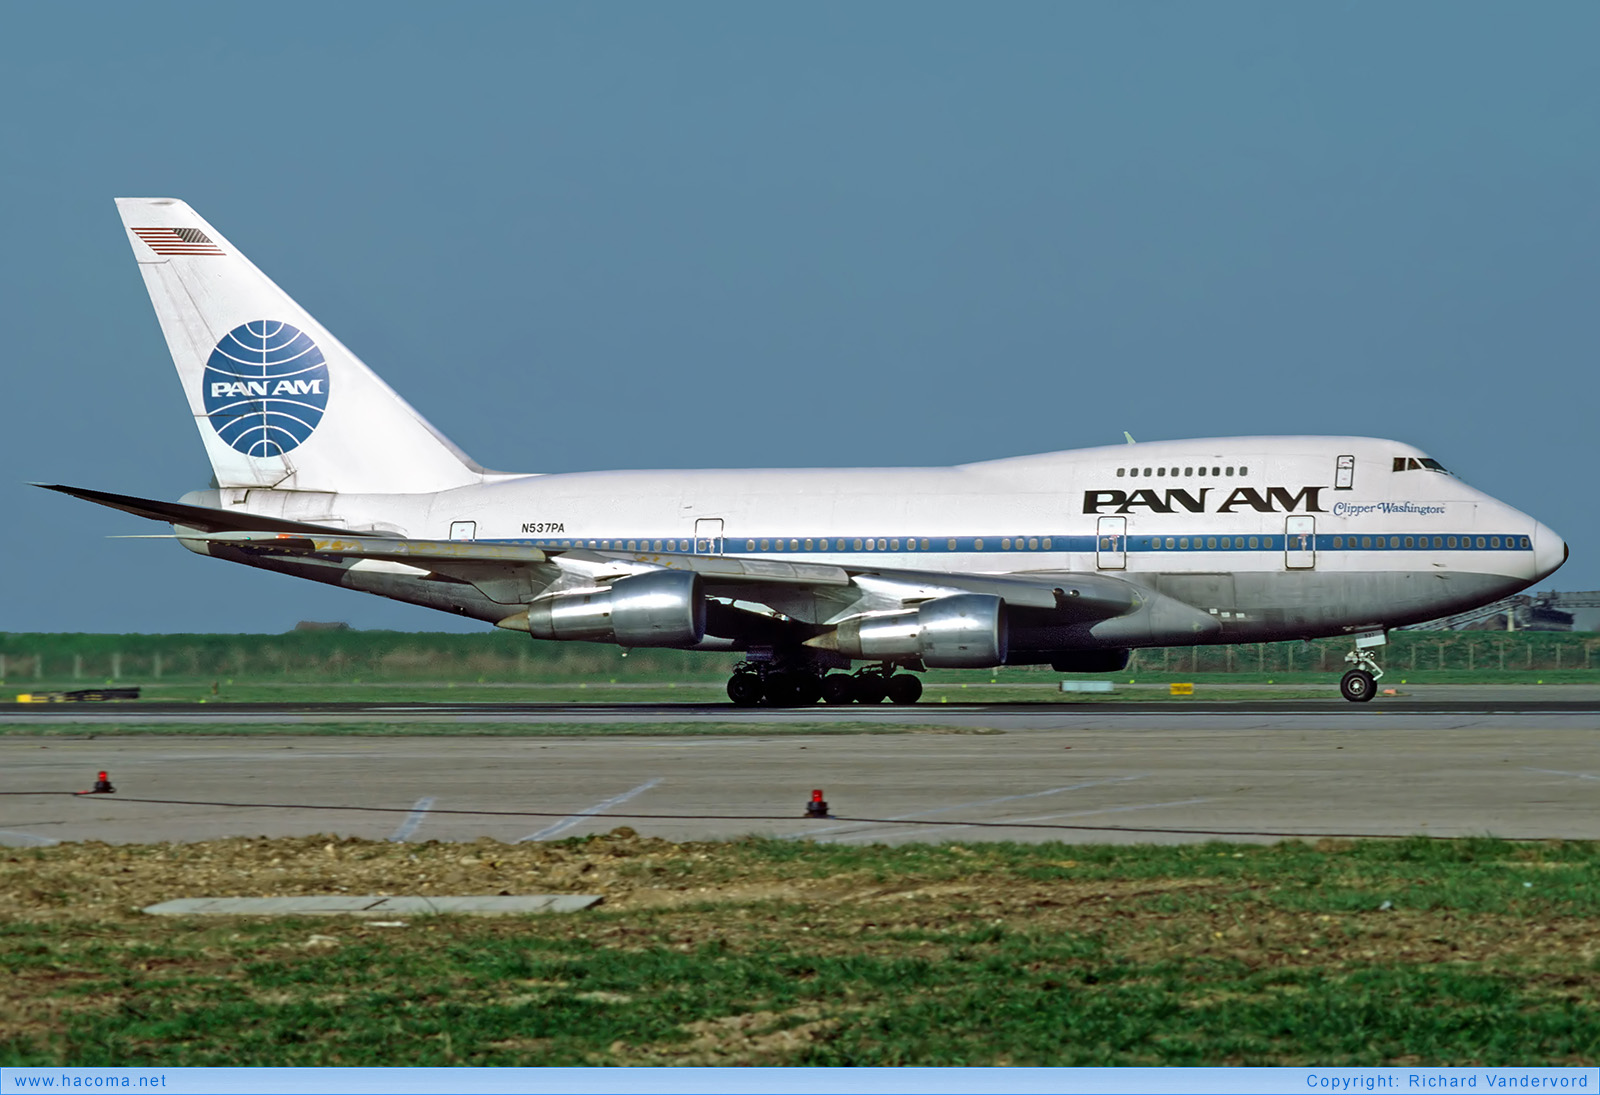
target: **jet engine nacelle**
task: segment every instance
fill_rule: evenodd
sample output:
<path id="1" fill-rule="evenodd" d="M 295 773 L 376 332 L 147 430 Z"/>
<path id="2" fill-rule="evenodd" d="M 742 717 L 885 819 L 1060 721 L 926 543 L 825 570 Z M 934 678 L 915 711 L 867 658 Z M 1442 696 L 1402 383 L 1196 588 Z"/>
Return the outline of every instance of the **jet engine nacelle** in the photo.
<path id="1" fill-rule="evenodd" d="M 527 629 L 534 638 L 612 642 L 628 647 L 688 647 L 699 643 L 705 634 L 706 605 L 697 573 L 661 570 L 618 579 L 606 589 L 561 592 L 536 599 L 527 609 Z"/>
<path id="2" fill-rule="evenodd" d="M 931 601 L 907 611 L 850 619 L 839 624 L 836 630 L 837 651 L 850 657 L 871 660 L 917 657 L 929 668 L 986 668 L 1004 663 L 1007 650 L 1007 624 L 1004 604 L 1000 597 L 982 594 L 960 594 Z"/>

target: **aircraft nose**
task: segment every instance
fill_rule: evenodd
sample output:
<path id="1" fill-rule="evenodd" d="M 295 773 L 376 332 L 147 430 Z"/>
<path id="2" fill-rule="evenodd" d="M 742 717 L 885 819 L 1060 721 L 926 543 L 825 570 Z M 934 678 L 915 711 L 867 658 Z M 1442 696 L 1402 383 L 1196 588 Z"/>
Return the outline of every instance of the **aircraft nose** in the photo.
<path id="1" fill-rule="evenodd" d="M 1535 522 L 1533 537 L 1534 561 L 1532 581 L 1538 582 L 1560 568 L 1566 561 L 1570 553 L 1570 548 L 1563 539 L 1552 530 L 1541 523 Z"/>

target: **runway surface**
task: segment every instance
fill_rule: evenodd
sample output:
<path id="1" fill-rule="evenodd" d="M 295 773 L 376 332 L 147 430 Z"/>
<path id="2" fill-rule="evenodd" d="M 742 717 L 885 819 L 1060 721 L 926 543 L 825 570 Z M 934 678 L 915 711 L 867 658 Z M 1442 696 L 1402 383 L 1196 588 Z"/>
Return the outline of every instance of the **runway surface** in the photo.
<path id="1" fill-rule="evenodd" d="M 422 724 L 461 723 L 691 723 L 748 724 L 754 729 L 771 726 L 841 722 L 860 723 L 974 725 L 1000 721 L 1009 726 L 1069 726 L 1081 720 L 1255 716 L 1324 716 L 1342 721 L 1424 716 L 1600 716 L 1600 686 L 1411 686 L 1402 696 L 1381 696 L 1366 704 L 1351 704 L 1335 696 L 1323 699 L 1150 701 L 1084 701 L 1020 703 L 940 703 L 740 708 L 726 702 L 696 703 L 673 702 L 547 703 L 492 701 L 452 702 L 401 702 L 127 703 L 0 704 L 0 725 L 186 725 L 285 726 L 349 723 Z"/>
<path id="2" fill-rule="evenodd" d="M 673 840 L 734 838 L 749 833 L 842 842 L 1041 840 L 1132 842 L 1412 834 L 1600 839 L 1600 704 L 1590 688 L 1556 701 L 1476 688 L 1476 700 L 1439 696 L 1358 706 L 1341 703 L 971 705 L 742 711 L 723 705 L 413 705 L 209 706 L 204 716 L 220 733 L 0 736 L 0 843 L 21 846 L 76 840 L 189 841 L 225 836 L 337 834 L 396 840 L 546 840 L 606 831 L 620 824 Z M 406 723 L 716 723 L 717 735 L 516 736 L 509 725 L 497 736 L 294 736 L 294 725 L 345 719 Z M 54 708 L 0 713 L 0 720 L 25 722 L 92 712 Z M 822 788 L 835 818 L 802 818 L 812 788 Z M 102 768 L 109 771 L 118 794 L 76 797 Z M 834 721 L 895 732 L 817 733 Z M 136 719 L 172 723 L 177 714 L 140 707 Z M 95 710 L 125 725 L 136 721 L 131 708 Z"/>

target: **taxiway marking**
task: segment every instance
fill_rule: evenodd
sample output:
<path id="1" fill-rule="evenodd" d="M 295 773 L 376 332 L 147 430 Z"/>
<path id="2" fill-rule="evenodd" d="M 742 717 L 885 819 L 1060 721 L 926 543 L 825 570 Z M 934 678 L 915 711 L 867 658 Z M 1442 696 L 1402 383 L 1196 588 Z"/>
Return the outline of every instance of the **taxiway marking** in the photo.
<path id="1" fill-rule="evenodd" d="M 388 839 L 393 842 L 403 842 L 416 832 L 423 822 L 436 801 L 434 797 L 428 796 L 417 800 L 406 817 Z"/>
<path id="2" fill-rule="evenodd" d="M 988 821 L 983 824 L 984 829 L 1003 826 L 1007 820 L 1018 825 L 1083 817 L 1198 804 L 1215 801 L 1211 798 L 1192 798 L 1167 802 L 1120 806 L 1008 819 L 1004 821 Z M 957 822 L 947 826 L 916 828 L 895 831 L 892 835 L 898 838 L 946 831 L 968 824 Z M 855 833 L 838 838 L 839 842 L 869 835 L 865 833 Z"/>
<path id="3" fill-rule="evenodd" d="M 628 791 L 603 801 L 587 809 L 571 815 L 543 829 L 522 838 L 518 842 L 532 842 L 547 839 L 578 825 L 589 818 L 603 813 L 632 799 L 662 782 L 662 777 L 656 777 Z"/>
<path id="4" fill-rule="evenodd" d="M 1523 767 L 1525 771 L 1547 774 L 1563 775 L 1581 780 L 1600 782 L 1600 776 L 1585 773 L 1545 769 L 1530 767 Z"/>
<path id="5" fill-rule="evenodd" d="M 1066 792 L 1119 783 L 1129 782 L 1144 778 L 1141 774 L 1096 780 L 1039 791 L 972 801 L 935 809 L 921 810 L 906 814 L 898 815 L 885 819 L 889 821 L 914 820 L 959 810 L 994 805 L 1006 802 L 1037 798 Z M 850 823 L 790 835 L 787 839 L 808 839 L 820 834 L 853 828 Z"/>

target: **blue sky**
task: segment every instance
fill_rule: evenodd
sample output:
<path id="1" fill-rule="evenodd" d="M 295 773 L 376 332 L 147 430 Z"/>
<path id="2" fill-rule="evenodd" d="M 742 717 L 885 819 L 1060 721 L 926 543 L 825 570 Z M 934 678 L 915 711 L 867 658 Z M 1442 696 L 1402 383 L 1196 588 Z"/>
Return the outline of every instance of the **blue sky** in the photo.
<path id="1" fill-rule="evenodd" d="M 110 199 L 120 194 L 184 197 L 466 451 L 488 466 L 524 472 L 633 467 L 942 464 L 1119 441 L 1251 433 L 1364 433 L 1417 443 L 1474 484 L 1541 518 L 1574 546 L 1557 588 L 1600 588 L 1600 522 L 1594 498 L 1600 263 L 1600 88 L 1592 64 L 1600 13 L 1594 4 L 272 4 L 11 5 L 0 47 L 0 190 L 14 214 L 0 276 L 7 339 L 2 630 L 279 631 L 304 618 L 413 629 L 463 627 L 443 615 L 198 558 L 167 542 L 106 539 L 161 528 L 22 485 L 44 480 L 175 499 L 210 473 Z"/>

